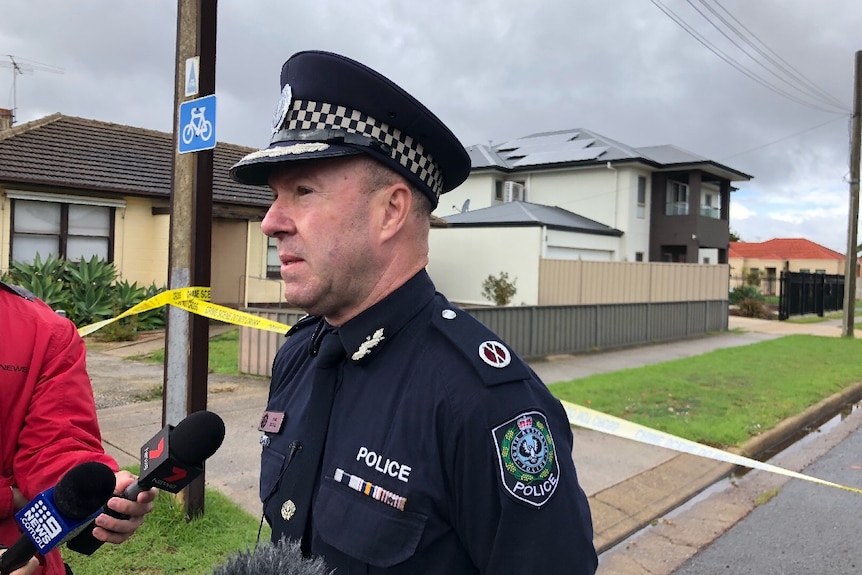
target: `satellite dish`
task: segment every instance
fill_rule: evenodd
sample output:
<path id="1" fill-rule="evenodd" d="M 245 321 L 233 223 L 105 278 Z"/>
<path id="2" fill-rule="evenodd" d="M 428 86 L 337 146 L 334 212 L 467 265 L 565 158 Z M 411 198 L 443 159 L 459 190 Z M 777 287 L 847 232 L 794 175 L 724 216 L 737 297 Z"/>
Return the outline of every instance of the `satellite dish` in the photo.
<path id="1" fill-rule="evenodd" d="M 470 200 L 469 198 L 464 201 L 464 202 L 460 211 L 462 213 L 466 212 L 469 210 Z"/>

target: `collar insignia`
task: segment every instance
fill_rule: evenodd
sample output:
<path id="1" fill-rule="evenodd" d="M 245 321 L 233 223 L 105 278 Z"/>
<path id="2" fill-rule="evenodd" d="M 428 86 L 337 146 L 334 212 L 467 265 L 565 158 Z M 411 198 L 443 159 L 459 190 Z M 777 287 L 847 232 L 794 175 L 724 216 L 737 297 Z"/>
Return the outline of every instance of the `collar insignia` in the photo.
<path id="1" fill-rule="evenodd" d="M 379 328 L 372 336 L 367 336 L 365 341 L 361 344 L 359 348 L 351 357 L 352 360 L 357 361 L 363 358 L 377 345 L 383 340 L 385 339 L 383 335 L 383 328 Z"/>

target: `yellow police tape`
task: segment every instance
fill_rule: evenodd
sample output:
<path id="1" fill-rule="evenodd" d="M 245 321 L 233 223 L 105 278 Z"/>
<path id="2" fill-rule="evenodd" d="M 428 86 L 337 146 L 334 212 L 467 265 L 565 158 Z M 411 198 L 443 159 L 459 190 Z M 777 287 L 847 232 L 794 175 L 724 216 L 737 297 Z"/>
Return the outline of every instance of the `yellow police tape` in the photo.
<path id="1" fill-rule="evenodd" d="M 680 452 L 774 473 L 844 490 L 862 494 L 862 490 L 834 483 L 792 471 L 688 440 L 562 400 L 570 424 L 623 438 Z M 209 302 L 212 289 L 205 287 L 189 287 L 165 291 L 136 305 L 118 316 L 79 328 L 79 335 L 83 337 L 119 319 L 168 305 L 172 305 L 196 314 L 227 323 L 285 334 L 291 326 Z"/>
<path id="2" fill-rule="evenodd" d="M 568 417 L 570 424 L 624 438 L 685 453 L 761 470 L 862 494 L 862 490 L 834 483 L 785 469 L 688 440 L 578 405 L 562 401 Z"/>
<path id="3" fill-rule="evenodd" d="M 158 294 L 134 306 L 128 310 L 117 316 L 79 328 L 78 332 L 81 337 L 88 335 L 117 320 L 167 305 L 172 305 L 196 314 L 227 323 L 259 329 L 284 334 L 290 329 L 289 325 L 283 324 L 230 308 L 210 303 L 211 288 L 205 287 L 189 287 L 168 290 Z"/>

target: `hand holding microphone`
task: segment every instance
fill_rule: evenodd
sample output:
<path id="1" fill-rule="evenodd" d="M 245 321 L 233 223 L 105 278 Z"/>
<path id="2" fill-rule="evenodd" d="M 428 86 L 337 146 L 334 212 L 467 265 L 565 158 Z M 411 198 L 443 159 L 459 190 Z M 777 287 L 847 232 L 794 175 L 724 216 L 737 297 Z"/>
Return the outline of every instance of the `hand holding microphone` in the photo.
<path id="1" fill-rule="evenodd" d="M 102 507 L 112 495 L 115 487 L 115 477 L 113 471 L 103 463 L 87 462 L 72 468 L 60 480 L 56 486 L 44 491 L 35 497 L 24 507 L 15 516 L 24 534 L 0 557 L 0 573 L 6 575 L 23 566 L 37 553 L 44 554 L 74 535 L 93 518 L 99 514 Z"/>
<path id="2" fill-rule="evenodd" d="M 176 494 L 202 473 L 204 461 L 216 452 L 224 440 L 225 431 L 224 422 L 217 414 L 207 411 L 199 411 L 189 415 L 175 427 L 167 425 L 142 446 L 140 472 L 138 479 L 126 487 L 120 496 L 131 501 L 136 501 L 140 493 L 147 491 L 154 487 Z M 66 544 L 69 549 L 87 555 L 94 553 L 104 542 L 93 535 L 93 529 L 97 527 L 94 522 Z M 105 506 L 104 514 L 124 520 L 129 517 Z"/>
<path id="3" fill-rule="evenodd" d="M 32 575 L 39 566 L 38 560 L 35 558 L 31 558 L 21 567 L 11 572 L 10 575 Z M 5 547 L 0 547 L 0 556 L 5 552 Z"/>

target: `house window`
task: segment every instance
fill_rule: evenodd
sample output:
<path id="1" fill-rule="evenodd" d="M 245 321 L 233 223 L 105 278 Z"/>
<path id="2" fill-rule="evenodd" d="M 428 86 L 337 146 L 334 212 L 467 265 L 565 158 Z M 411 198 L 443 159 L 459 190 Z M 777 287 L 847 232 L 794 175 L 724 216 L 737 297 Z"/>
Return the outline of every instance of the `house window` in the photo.
<path id="1" fill-rule="evenodd" d="M 670 180 L 668 183 L 666 198 L 666 215 L 688 215 L 688 198 L 689 188 L 687 184 Z"/>
<path id="2" fill-rule="evenodd" d="M 503 182 L 500 180 L 495 180 L 495 192 L 494 199 L 498 201 L 503 201 Z"/>
<path id="3" fill-rule="evenodd" d="M 644 253 L 642 252 L 636 252 L 635 255 L 635 261 L 638 262 L 643 262 L 644 260 Z"/>
<path id="4" fill-rule="evenodd" d="M 636 217 L 639 219 L 645 219 L 646 190 L 646 178 L 643 176 L 638 176 L 637 201 Z"/>
<path id="5" fill-rule="evenodd" d="M 280 278 L 280 270 L 281 264 L 276 243 L 276 239 L 272 237 L 267 237 L 267 263 L 266 278 Z"/>
<path id="6" fill-rule="evenodd" d="M 12 208 L 11 261 L 32 263 L 38 253 L 43 259 L 51 255 L 73 261 L 95 257 L 109 262 L 113 262 L 114 207 L 13 199 Z"/>
<path id="7" fill-rule="evenodd" d="M 707 217 L 715 219 L 720 219 L 720 208 L 714 205 L 714 194 L 710 193 L 703 193 L 701 197 L 701 207 L 700 212 L 701 216 Z"/>

